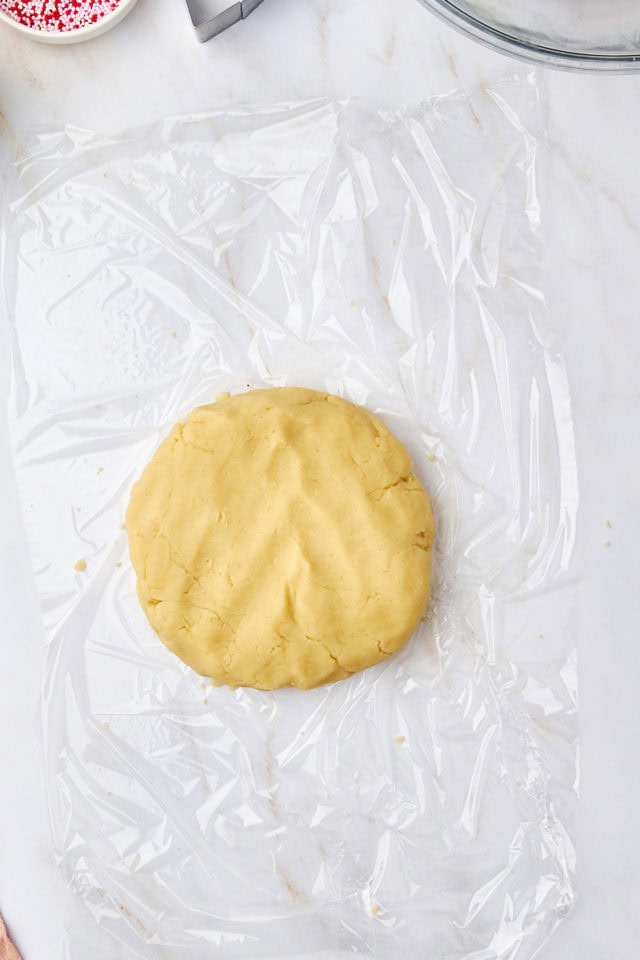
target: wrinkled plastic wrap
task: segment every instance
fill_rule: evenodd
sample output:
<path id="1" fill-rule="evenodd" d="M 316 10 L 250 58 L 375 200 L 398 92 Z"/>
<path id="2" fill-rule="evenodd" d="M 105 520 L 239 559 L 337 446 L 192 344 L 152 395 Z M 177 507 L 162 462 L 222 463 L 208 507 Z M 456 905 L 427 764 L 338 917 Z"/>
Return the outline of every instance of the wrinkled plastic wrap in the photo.
<path id="1" fill-rule="evenodd" d="M 375 957 L 379 960 L 492 960 L 530 957 L 574 900 L 574 857 L 570 832 L 576 795 L 576 677 L 570 563 L 577 498 L 571 412 L 558 323 L 548 318 L 540 266 L 546 220 L 537 181 L 545 155 L 534 81 L 529 78 L 435 99 L 403 113 L 380 112 L 365 103 L 317 102 L 172 119 L 110 139 L 71 128 L 37 135 L 8 185 L 3 229 L 5 300 L 13 341 L 11 410 L 15 460 L 48 644 L 43 695 L 46 766 L 55 844 L 73 894 L 65 956 L 69 960 L 139 958 L 166 960 Z M 425 622 L 397 656 L 346 681 L 309 692 L 214 688 L 173 657 L 155 637 L 139 607 L 122 524 L 130 486 L 174 421 L 222 392 L 294 383 L 335 392 L 372 409 L 406 443 L 433 500 L 438 530 L 433 598 Z"/>

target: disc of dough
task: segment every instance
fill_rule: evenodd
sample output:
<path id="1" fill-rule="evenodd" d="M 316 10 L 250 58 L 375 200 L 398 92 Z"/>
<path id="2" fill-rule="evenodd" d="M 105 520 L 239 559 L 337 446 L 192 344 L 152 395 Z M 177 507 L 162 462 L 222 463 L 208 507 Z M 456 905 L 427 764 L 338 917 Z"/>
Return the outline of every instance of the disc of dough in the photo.
<path id="1" fill-rule="evenodd" d="M 406 448 L 368 411 L 339 397 L 302 388 L 275 388 L 219 398 L 215 403 L 195 409 L 171 430 L 132 489 L 126 522 L 139 599 L 152 627 L 168 648 L 200 674 L 222 684 L 269 689 L 290 686 L 306 689 L 346 677 L 378 662 L 398 650 L 419 623 L 428 602 L 434 525 L 429 497 L 413 472 Z"/>

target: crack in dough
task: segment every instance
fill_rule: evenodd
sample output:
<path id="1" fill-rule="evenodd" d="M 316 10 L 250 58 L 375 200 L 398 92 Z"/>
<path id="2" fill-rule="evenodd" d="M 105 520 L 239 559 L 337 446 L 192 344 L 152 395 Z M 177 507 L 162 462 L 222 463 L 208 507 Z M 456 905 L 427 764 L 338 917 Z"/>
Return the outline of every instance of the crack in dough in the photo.
<path id="1" fill-rule="evenodd" d="M 407 450 L 372 413 L 339 397 L 301 388 L 276 388 L 220 398 L 214 404 L 196 409 L 170 432 L 133 488 L 126 523 L 140 602 L 159 638 L 181 659 L 215 683 L 270 689 L 287 686 L 309 688 L 344 678 L 393 654 L 421 621 L 428 600 L 434 527 L 429 497 L 413 471 Z"/>

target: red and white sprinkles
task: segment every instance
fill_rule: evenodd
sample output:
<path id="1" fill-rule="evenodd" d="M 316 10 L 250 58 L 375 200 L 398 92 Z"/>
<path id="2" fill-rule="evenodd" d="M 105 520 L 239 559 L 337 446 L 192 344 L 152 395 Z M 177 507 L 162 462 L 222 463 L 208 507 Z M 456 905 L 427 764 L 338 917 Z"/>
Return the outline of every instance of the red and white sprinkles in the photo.
<path id="1" fill-rule="evenodd" d="M 84 28 L 95 24 L 114 11 L 120 4 L 120 0 L 0 0 L 0 10 L 23 26 L 43 32 L 68 32 Z"/>

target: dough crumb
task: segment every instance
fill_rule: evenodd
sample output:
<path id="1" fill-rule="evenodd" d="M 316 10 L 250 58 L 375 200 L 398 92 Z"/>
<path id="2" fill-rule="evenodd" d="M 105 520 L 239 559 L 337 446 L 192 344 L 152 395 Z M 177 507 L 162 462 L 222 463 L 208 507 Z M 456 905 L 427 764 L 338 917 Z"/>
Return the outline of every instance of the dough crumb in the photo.
<path id="1" fill-rule="evenodd" d="M 612 529 L 612 524 L 610 520 L 608 518 L 605 522 L 605 527 L 609 529 Z"/>
<path id="2" fill-rule="evenodd" d="M 118 568 L 120 568 L 122 567 L 122 563 L 123 562 L 119 561 L 114 565 Z"/>
<path id="3" fill-rule="evenodd" d="M 103 728 L 108 729 L 110 728 L 110 726 L 109 722 L 105 721 L 104 721 L 102 725 L 103 725 Z"/>
<path id="4" fill-rule="evenodd" d="M 100 466 L 97 470 L 97 473 L 98 475 L 103 473 L 104 471 L 104 467 Z"/>
<path id="5" fill-rule="evenodd" d="M 171 331 L 170 333 L 170 337 L 174 339 L 177 339 L 177 334 L 175 331 Z"/>
<path id="6" fill-rule="evenodd" d="M 379 912 L 380 908 L 376 905 L 374 904 L 370 906 L 370 912 L 371 916 L 375 917 Z"/>
<path id="7" fill-rule="evenodd" d="M 609 541 L 605 541 L 604 540 L 603 545 L 605 548 L 609 548 L 611 546 L 611 542 Z"/>
<path id="8" fill-rule="evenodd" d="M 427 460 L 430 462 L 434 462 L 436 461 L 436 457 L 435 454 L 431 453 L 430 452 L 427 456 Z"/>
<path id="9" fill-rule="evenodd" d="M 399 744 L 403 744 L 406 740 L 405 736 L 401 735 L 399 735 L 394 738 L 396 743 Z"/>
<path id="10" fill-rule="evenodd" d="M 357 300 L 351 299 L 349 302 L 349 306 L 353 308 L 355 308 L 357 304 L 356 301 Z"/>
<path id="11" fill-rule="evenodd" d="M 87 568 L 87 564 L 85 559 L 81 557 L 74 565 L 74 569 L 78 572 L 84 572 Z"/>
<path id="12" fill-rule="evenodd" d="M 126 525 L 123 521 L 123 523 L 120 523 L 119 528 L 121 530 L 126 530 Z"/>

